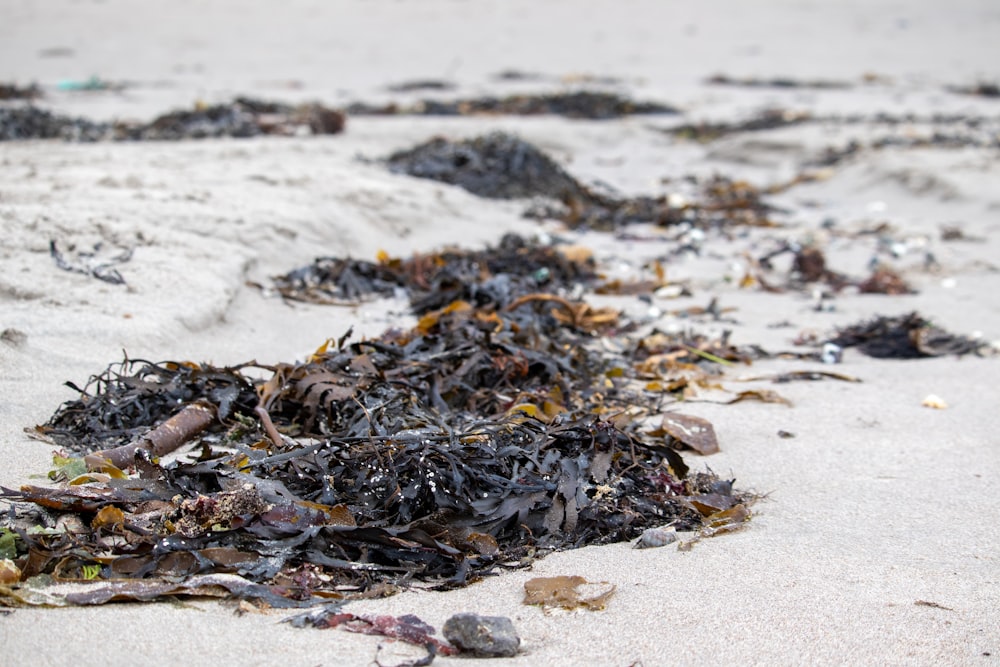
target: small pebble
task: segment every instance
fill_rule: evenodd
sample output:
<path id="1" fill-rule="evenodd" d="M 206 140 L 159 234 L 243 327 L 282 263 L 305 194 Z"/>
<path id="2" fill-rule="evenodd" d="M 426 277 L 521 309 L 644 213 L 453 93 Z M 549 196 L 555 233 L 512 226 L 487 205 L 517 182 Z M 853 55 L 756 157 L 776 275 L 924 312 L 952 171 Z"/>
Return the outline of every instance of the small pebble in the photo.
<path id="1" fill-rule="evenodd" d="M 443 634 L 446 639 L 463 653 L 471 653 L 480 657 L 511 657 L 518 653 L 520 639 L 510 619 L 503 617 L 494 617 L 482 616 L 472 613 L 460 613 L 454 615 L 446 621 L 443 627 Z"/>

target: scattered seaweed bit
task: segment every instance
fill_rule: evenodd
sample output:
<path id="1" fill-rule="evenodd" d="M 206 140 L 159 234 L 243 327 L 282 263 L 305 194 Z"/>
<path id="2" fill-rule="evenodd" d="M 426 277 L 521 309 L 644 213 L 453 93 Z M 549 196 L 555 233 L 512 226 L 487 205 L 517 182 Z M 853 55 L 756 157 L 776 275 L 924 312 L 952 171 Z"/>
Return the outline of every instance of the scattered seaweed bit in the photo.
<path id="1" fill-rule="evenodd" d="M 445 643 L 433 636 L 436 631 L 434 627 L 426 623 L 413 614 L 405 614 L 398 617 L 387 615 L 360 615 L 342 611 L 339 603 L 323 606 L 319 611 L 306 612 L 283 620 L 298 629 L 309 626 L 319 629 L 342 628 L 348 632 L 387 637 L 425 648 L 429 655 L 423 660 L 407 664 L 414 665 L 429 665 L 437 655 L 453 656 L 459 652 L 456 648 Z"/>
<path id="2" fill-rule="evenodd" d="M 874 358 L 893 359 L 908 359 L 971 354 L 983 355 L 990 347 L 988 343 L 980 339 L 951 334 L 935 325 L 917 313 L 913 312 L 902 316 L 878 316 L 870 320 L 840 329 L 835 336 L 826 341 L 844 348 L 857 347 L 859 351 Z"/>
<path id="3" fill-rule="evenodd" d="M 766 109 L 743 121 L 737 122 L 712 122 L 706 121 L 681 125 L 665 129 L 666 133 L 677 138 L 705 143 L 711 142 L 735 133 L 763 131 L 798 125 L 815 119 L 810 112 L 789 110 L 790 109 Z"/>
<path id="4" fill-rule="evenodd" d="M 428 254 L 418 254 L 405 260 L 382 255 L 377 262 L 325 257 L 317 259 L 311 264 L 273 279 L 274 289 L 285 299 L 332 304 L 355 303 L 374 296 L 391 296 L 403 291 L 409 296 L 415 313 L 423 315 L 457 301 L 465 301 L 480 307 L 489 304 L 504 308 L 517 298 L 532 292 L 571 290 L 579 284 L 594 284 L 598 279 L 592 258 L 567 256 L 572 253 L 557 246 L 542 245 L 513 234 L 506 234 L 496 246 L 477 251 L 450 249 Z"/>
<path id="5" fill-rule="evenodd" d="M 472 613 L 460 613 L 452 616 L 446 621 L 442 629 L 443 636 L 461 652 L 480 657 L 513 657 L 519 652 L 520 639 L 511 620 L 507 617 L 483 616 Z"/>
<path id="6" fill-rule="evenodd" d="M 703 501 L 695 504 L 704 516 L 705 524 L 694 533 L 693 537 L 679 541 L 677 549 L 681 551 L 690 551 L 694 545 L 704 539 L 726 533 L 734 532 L 743 528 L 753 515 L 745 504 L 738 504 L 721 507 L 715 498 L 704 497 Z"/>
<path id="7" fill-rule="evenodd" d="M 905 295 L 917 293 L 895 270 L 885 266 L 877 266 L 868 277 L 857 283 L 859 293 L 866 294 Z"/>
<path id="8" fill-rule="evenodd" d="M 536 115 L 557 115 L 575 119 L 608 120 L 630 115 L 671 114 L 679 113 L 676 108 L 659 103 L 634 101 L 614 93 L 591 91 L 577 91 L 573 92 L 535 95 L 513 95 L 502 97 L 486 96 L 477 98 L 451 101 L 423 100 L 409 106 L 402 106 L 392 103 L 381 106 L 357 103 L 348 106 L 346 110 L 349 115 L 417 115 L 430 116 L 507 115 L 531 116 Z"/>
<path id="9" fill-rule="evenodd" d="M 453 90 L 457 86 L 452 82 L 440 79 L 415 79 L 391 84 L 386 87 L 388 91 L 399 93 L 431 90 L 438 91 L 446 91 Z"/>
<path id="10" fill-rule="evenodd" d="M 809 79 L 805 80 L 788 77 L 762 78 L 754 77 L 739 78 L 717 73 L 705 80 L 710 85 L 745 87 L 752 88 L 801 89 L 840 90 L 852 88 L 850 83 L 842 81 L 815 79 Z"/>
<path id="11" fill-rule="evenodd" d="M 786 383 L 798 381 L 818 381 L 830 379 L 847 382 L 860 383 L 861 379 L 850 375 L 826 371 L 804 370 L 799 371 L 793 371 L 774 374 L 739 378 L 742 381 L 761 381 L 766 380 L 775 383 Z"/>
<path id="12" fill-rule="evenodd" d="M 980 82 L 975 84 L 967 86 L 951 86 L 945 87 L 948 91 L 959 94 L 973 96 L 988 98 L 1000 98 L 1000 85 L 993 82 Z"/>
<path id="13" fill-rule="evenodd" d="M 125 285 L 125 280 L 115 267 L 131 260 L 133 252 L 133 248 L 126 248 L 113 255 L 109 255 L 105 250 L 102 243 L 98 243 L 90 250 L 78 250 L 72 246 L 68 250 L 74 254 L 73 259 L 69 259 L 58 249 L 56 240 L 50 240 L 49 247 L 50 255 L 58 268 L 66 271 L 90 276 L 107 283 Z"/>
<path id="14" fill-rule="evenodd" d="M 609 600 L 616 590 L 616 586 L 608 582 L 591 582 L 580 576 L 572 575 L 570 576 L 538 577 L 529 580 L 524 584 L 525 594 L 523 603 L 529 605 L 538 605 L 547 613 L 556 608 L 567 610 L 585 609 L 593 611 L 597 611 L 605 609 Z"/>
<path id="15" fill-rule="evenodd" d="M 916 600 L 914 603 L 915 606 L 922 606 L 949 611 L 954 611 L 954 609 L 942 605 L 938 603 L 932 601 L 920 600 Z"/>
<path id="16" fill-rule="evenodd" d="M 15 100 L 31 100 L 36 99 L 42 96 L 42 89 L 36 84 L 31 84 L 27 86 L 20 86 L 16 84 L 8 84 L 0 83 L 0 100 L 4 101 Z"/>

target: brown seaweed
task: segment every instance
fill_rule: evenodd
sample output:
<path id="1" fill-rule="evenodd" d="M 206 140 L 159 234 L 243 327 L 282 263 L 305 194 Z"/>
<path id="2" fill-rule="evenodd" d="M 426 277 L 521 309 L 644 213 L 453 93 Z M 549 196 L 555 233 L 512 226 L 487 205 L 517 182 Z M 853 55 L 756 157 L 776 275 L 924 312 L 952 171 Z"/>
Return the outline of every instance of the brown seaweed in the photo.
<path id="1" fill-rule="evenodd" d="M 529 605 L 537 605 L 548 611 L 556 607 L 568 610 L 582 608 L 593 611 L 603 610 L 616 590 L 616 586 L 607 582 L 590 582 L 580 575 L 566 576 L 538 577 L 528 580 L 524 585 L 525 593 L 523 603 Z"/>

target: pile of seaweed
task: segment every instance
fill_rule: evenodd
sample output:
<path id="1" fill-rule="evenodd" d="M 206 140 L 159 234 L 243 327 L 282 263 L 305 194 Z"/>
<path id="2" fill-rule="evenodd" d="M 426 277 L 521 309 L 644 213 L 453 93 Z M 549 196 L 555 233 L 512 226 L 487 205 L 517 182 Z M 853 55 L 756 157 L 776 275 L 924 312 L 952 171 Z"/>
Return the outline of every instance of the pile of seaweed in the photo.
<path id="1" fill-rule="evenodd" d="M 775 209 L 765 202 L 760 191 L 748 183 L 716 176 L 703 183 L 702 200 L 678 203 L 667 196 L 620 197 L 595 190 L 581 183 L 563 169 L 549 156 L 533 145 L 513 135 L 496 132 L 466 140 L 454 141 L 439 137 L 389 156 L 386 161 L 391 171 L 459 186 L 479 196 L 500 199 L 539 197 L 555 201 L 555 205 L 545 204 L 531 208 L 527 214 L 532 217 L 558 219 L 572 226 L 607 230 L 634 223 L 648 223 L 666 226 L 683 222 L 702 227 L 716 227 L 737 224 L 772 226 L 769 216 Z"/>
<path id="2" fill-rule="evenodd" d="M 674 412 L 653 425 L 665 402 L 682 395 L 697 365 L 746 357 L 726 342 L 687 335 L 659 334 L 612 354 L 590 332 L 621 327 L 616 317 L 559 294 L 591 269 L 509 238 L 495 259 L 458 254 L 382 262 L 407 277 L 421 318 L 410 330 L 390 329 L 377 338 L 329 340 L 304 362 L 219 368 L 206 364 L 125 360 L 96 377 L 37 430 L 69 452 L 52 475 L 65 485 L 4 490 L 4 499 L 46 508 L 30 531 L 21 519 L 6 531 L 16 546 L 17 578 L 93 579 L 108 583 L 65 601 L 86 604 L 109 599 L 142 599 L 221 586 L 230 594 L 284 606 L 323 597 L 381 594 L 418 581 L 440 587 L 463 585 L 497 569 L 523 566 L 550 550 L 633 539 L 649 528 L 672 522 L 681 530 L 717 530 L 743 523 L 751 497 L 710 473 L 690 475 L 679 449 L 718 450 L 709 422 Z M 351 289 L 377 292 L 395 277 L 359 277 Z M 11 604 L 32 602 L 24 588 L 0 586 L 0 598 Z M 199 445 L 191 457 L 156 458 L 186 443 Z M 459 288 L 475 265 L 481 276 Z M 443 306 L 427 300 L 439 289 Z M 229 579 L 197 579 L 230 572 Z"/>
<path id="3" fill-rule="evenodd" d="M 349 105 L 346 110 L 350 115 L 414 115 L 437 116 L 480 115 L 556 115 L 577 119 L 606 120 L 619 118 L 630 115 L 653 114 L 675 114 L 679 111 L 672 106 L 651 102 L 638 102 L 614 93 L 595 91 L 576 91 L 563 93 L 510 95 L 502 97 L 488 96 L 454 101 L 422 100 L 412 105 L 402 106 L 394 103 L 379 105 L 356 103 Z"/>
<path id="4" fill-rule="evenodd" d="M 230 137 L 243 138 L 262 135 L 335 134 L 344 130 L 345 117 L 342 112 L 317 104 L 290 105 L 247 98 L 237 98 L 230 103 L 215 105 L 200 105 L 191 110 L 174 111 L 160 116 L 148 123 L 119 122 L 102 123 L 60 115 L 33 106 L 0 108 L 0 140 L 48 139 L 53 138 L 86 142 L 109 140 L 117 141 L 174 140 Z"/>

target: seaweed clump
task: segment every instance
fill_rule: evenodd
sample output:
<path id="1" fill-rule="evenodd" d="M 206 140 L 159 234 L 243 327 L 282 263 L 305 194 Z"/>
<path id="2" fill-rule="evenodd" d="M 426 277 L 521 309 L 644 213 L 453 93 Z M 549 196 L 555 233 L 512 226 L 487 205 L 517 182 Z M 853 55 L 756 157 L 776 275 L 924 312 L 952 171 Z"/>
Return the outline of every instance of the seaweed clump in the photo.
<path id="1" fill-rule="evenodd" d="M 948 333 L 917 313 L 913 312 L 898 316 L 881 316 L 840 329 L 835 336 L 826 341 L 842 347 L 856 347 L 867 356 L 886 359 L 915 359 L 951 355 L 984 354 L 992 347 L 985 340 Z"/>
<path id="2" fill-rule="evenodd" d="M 602 192 L 581 183 L 535 146 L 513 135 L 498 132 L 466 140 L 454 141 L 439 137 L 407 150 L 399 151 L 389 156 L 386 161 L 391 171 L 459 186 L 479 196 L 500 199 L 525 198 L 542 198 L 546 201 L 525 212 L 529 217 L 558 219 L 573 227 L 612 229 L 635 223 L 647 223 L 666 226 L 683 222 L 705 227 L 732 224 L 772 226 L 769 215 L 774 209 L 764 201 L 761 191 L 745 182 L 715 176 L 704 183 L 701 201 L 677 203 L 667 196 L 620 197 Z"/>
<path id="3" fill-rule="evenodd" d="M 8 500 L 34 503 L 52 513 L 80 517 L 73 532 L 16 528 L 17 562 L 24 579 L 34 575 L 111 580 L 117 598 L 149 596 L 150 582 L 202 581 L 198 577 L 235 573 L 244 584 L 227 584 L 228 594 L 284 605 L 326 597 L 380 594 L 420 581 L 436 587 L 460 586 L 499 569 L 524 566 L 550 550 L 634 539 L 648 528 L 671 522 L 680 530 L 701 530 L 735 507 L 744 507 L 753 499 L 710 473 L 690 475 L 680 450 L 713 451 L 718 447 L 702 423 L 680 415 L 651 430 L 648 419 L 658 414 L 671 388 L 643 386 L 674 361 L 616 355 L 593 343 L 596 326 L 610 332 L 621 326 L 616 316 L 597 318 L 587 304 L 533 286 L 500 272 L 466 295 L 440 307 L 416 306 L 424 313 L 414 327 L 352 342 L 349 334 L 324 344 L 304 362 L 218 368 L 203 364 L 126 361 L 97 377 L 38 430 L 72 453 L 88 453 L 89 471 L 67 456 L 53 475 L 73 482 L 56 488 L 29 486 L 2 494 Z M 201 445 L 194 459 L 159 460 L 139 446 L 121 466 L 113 465 L 119 445 L 146 427 L 151 442 L 170 431 L 177 441 Z M 702 341 L 663 341 L 655 350 L 679 348 L 703 361 Z M 506 280 L 513 288 L 476 300 L 490 280 Z M 552 271 L 551 290 L 567 286 L 574 273 Z M 183 414 L 212 412 L 184 434 Z M 5 599 L 26 602 L 23 594 L 11 589 Z M 684 434 L 693 429 L 702 435 L 696 443 Z M 97 588 L 92 603 L 108 593 Z"/>

